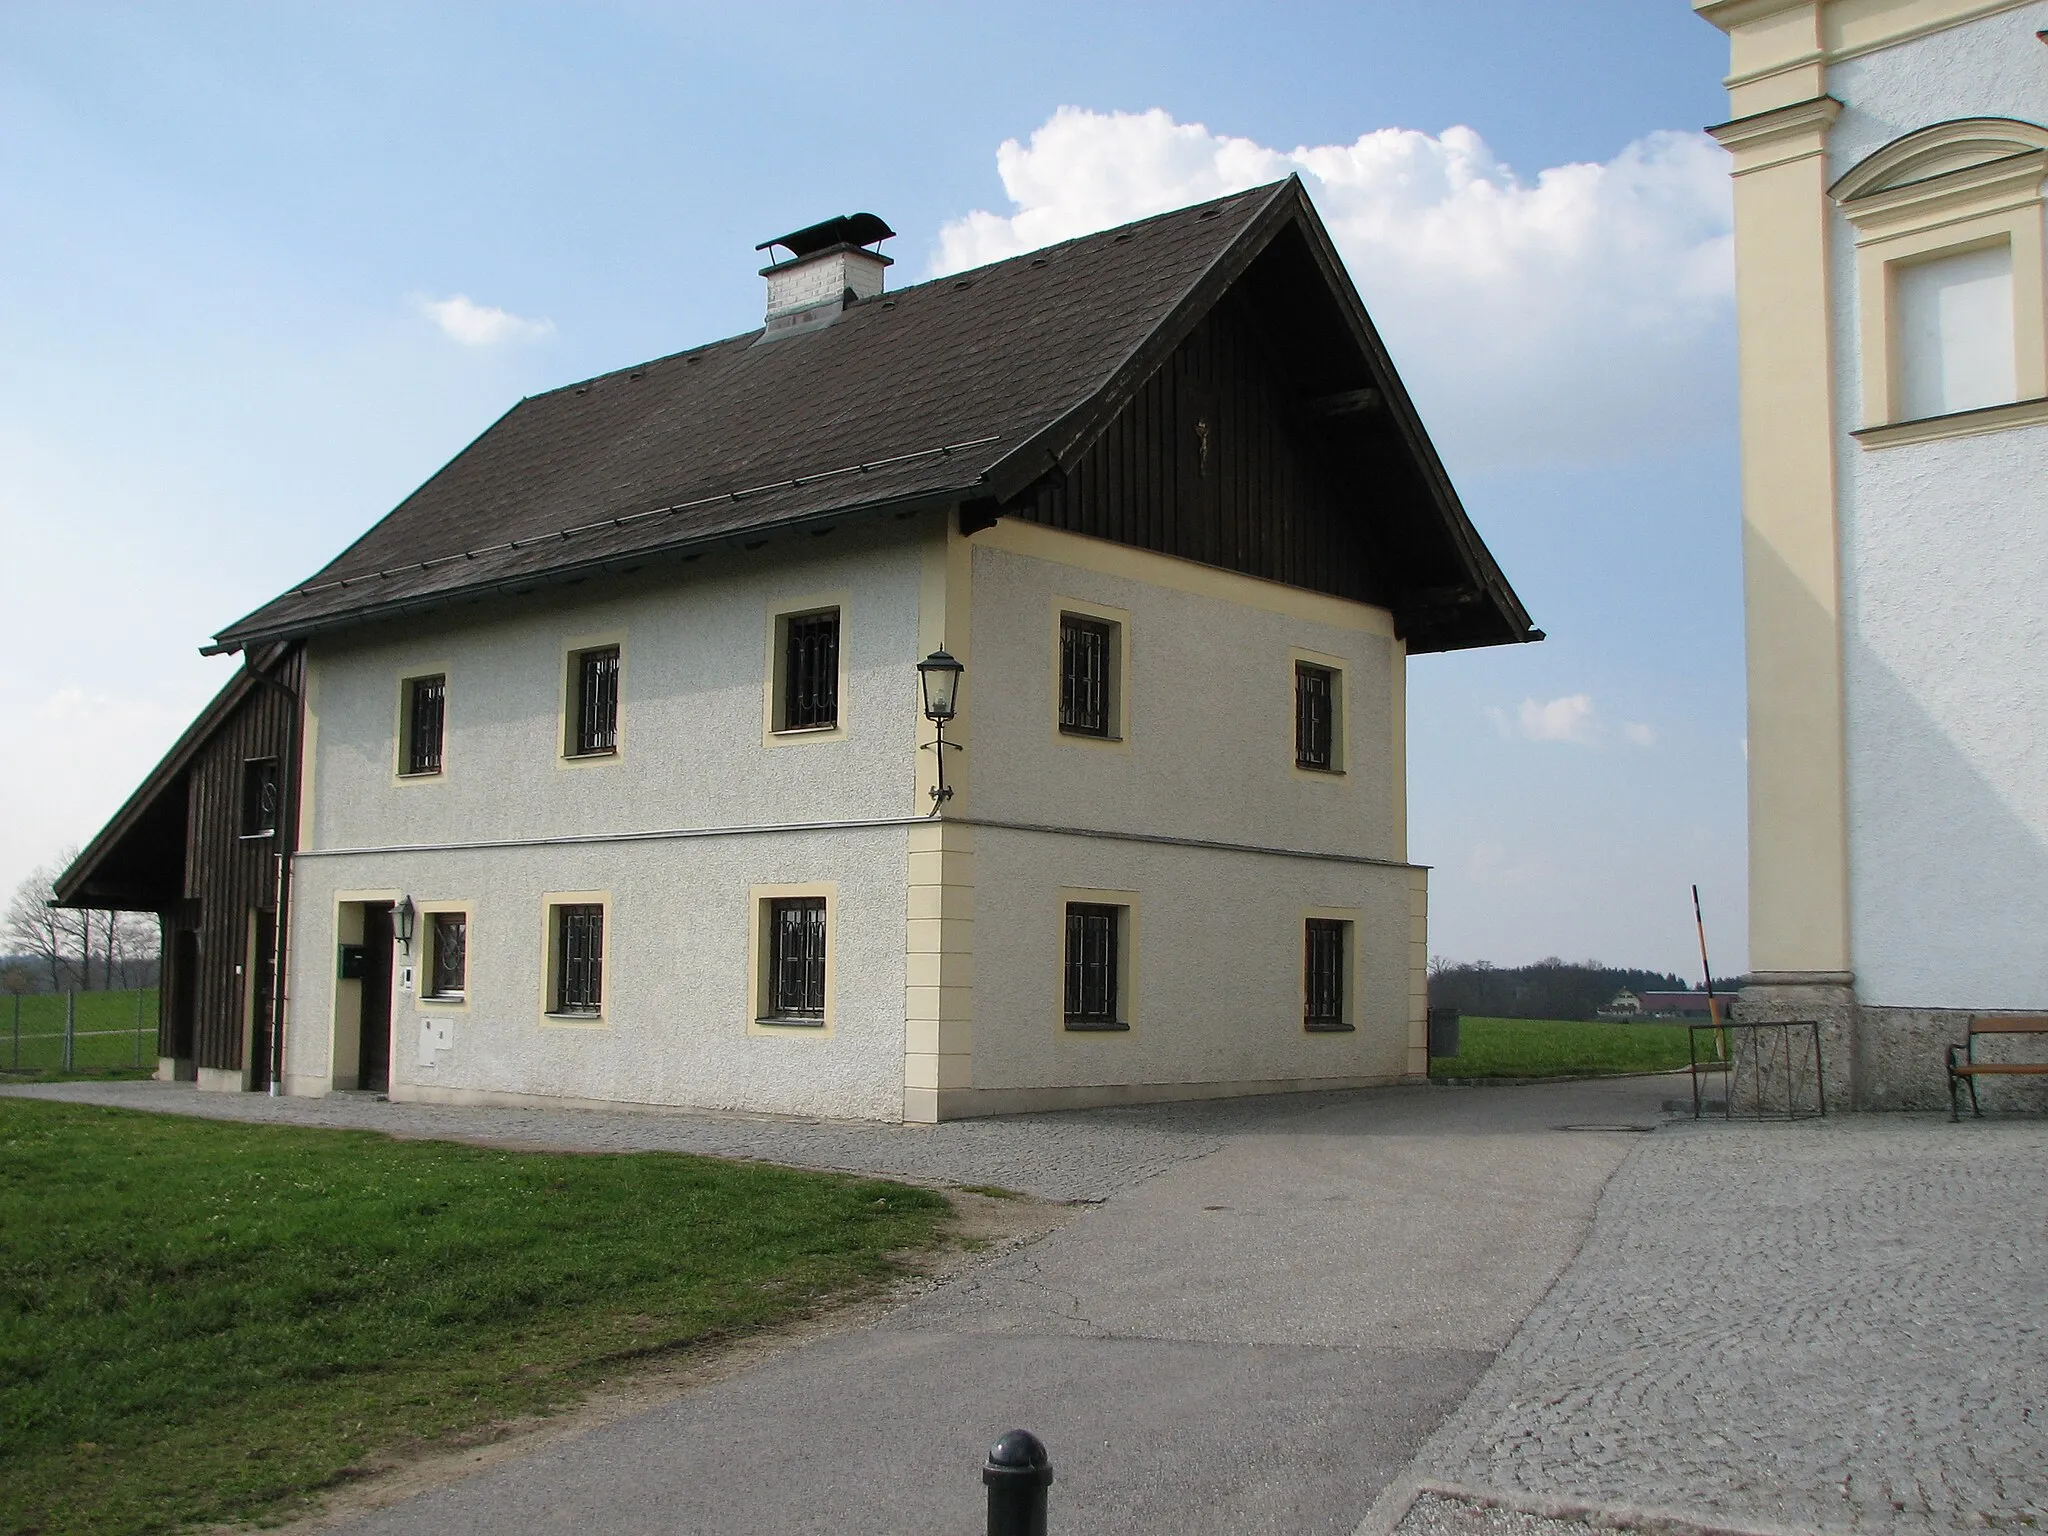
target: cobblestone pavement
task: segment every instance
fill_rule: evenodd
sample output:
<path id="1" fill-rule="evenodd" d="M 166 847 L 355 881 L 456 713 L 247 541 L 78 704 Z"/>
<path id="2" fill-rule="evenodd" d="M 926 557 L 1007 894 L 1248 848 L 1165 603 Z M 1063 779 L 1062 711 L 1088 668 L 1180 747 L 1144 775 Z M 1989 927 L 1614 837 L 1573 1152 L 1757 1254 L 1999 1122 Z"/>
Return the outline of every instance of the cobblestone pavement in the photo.
<path id="1" fill-rule="evenodd" d="M 1586 1246 L 1461 1407 L 1415 1459 L 1412 1475 L 1472 1487 L 1669 1510 L 1731 1524 L 1903 1534 L 2048 1525 L 2048 1123 L 1948 1123 L 1945 1117 L 1885 1114 L 1788 1125 L 1681 1126 L 1647 1138 L 1608 1185 Z"/>
<path id="2" fill-rule="evenodd" d="M 198 1091 L 190 1085 L 144 1081 L 0 1087 L 0 1093 L 241 1121 L 375 1131 L 391 1135 L 585 1151 L 676 1151 L 960 1185 L 992 1185 L 1058 1201 L 1098 1201 L 1177 1164 L 1216 1152 L 1227 1136 L 1284 1123 L 1340 1095 L 1291 1095 L 961 1121 L 929 1126 L 654 1110 L 508 1109 L 387 1102 L 365 1093 L 303 1098 Z"/>

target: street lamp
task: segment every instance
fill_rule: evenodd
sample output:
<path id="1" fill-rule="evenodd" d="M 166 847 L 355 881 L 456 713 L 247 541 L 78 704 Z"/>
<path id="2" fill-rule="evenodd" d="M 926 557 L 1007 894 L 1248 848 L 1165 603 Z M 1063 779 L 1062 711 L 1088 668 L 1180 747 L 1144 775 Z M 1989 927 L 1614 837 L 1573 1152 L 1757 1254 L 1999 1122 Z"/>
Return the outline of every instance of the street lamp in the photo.
<path id="1" fill-rule="evenodd" d="M 964 669 L 964 665 L 942 648 L 933 652 L 917 665 L 924 699 L 924 715 L 935 725 L 936 739 L 929 747 L 937 753 L 937 782 L 930 792 L 934 803 L 931 814 L 935 814 L 941 804 L 952 797 L 953 791 L 945 782 L 943 752 L 949 748 L 960 750 L 958 743 L 947 743 L 944 739 L 944 725 L 956 717 L 958 685 Z"/>
<path id="2" fill-rule="evenodd" d="M 401 895 L 395 905 L 393 913 L 395 936 L 408 956 L 415 929 L 415 907 L 409 895 Z"/>

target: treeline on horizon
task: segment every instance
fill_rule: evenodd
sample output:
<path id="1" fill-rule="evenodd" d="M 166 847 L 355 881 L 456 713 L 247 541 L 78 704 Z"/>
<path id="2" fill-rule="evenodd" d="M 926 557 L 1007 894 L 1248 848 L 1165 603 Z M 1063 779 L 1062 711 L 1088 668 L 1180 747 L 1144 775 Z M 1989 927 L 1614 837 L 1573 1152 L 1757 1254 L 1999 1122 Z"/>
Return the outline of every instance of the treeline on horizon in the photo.
<path id="1" fill-rule="evenodd" d="M 1596 961 L 1569 962 L 1553 957 L 1520 967 L 1497 967 L 1486 961 L 1450 963 L 1439 960 L 1432 964 L 1429 982 L 1429 1002 L 1431 1007 L 1453 1007 L 1470 1016 L 1591 1021 L 1620 991 L 1698 991 L 1704 988 L 1675 974 L 1605 966 Z M 1715 979 L 1716 994 L 1732 995 L 1739 986 L 1739 979 Z"/>

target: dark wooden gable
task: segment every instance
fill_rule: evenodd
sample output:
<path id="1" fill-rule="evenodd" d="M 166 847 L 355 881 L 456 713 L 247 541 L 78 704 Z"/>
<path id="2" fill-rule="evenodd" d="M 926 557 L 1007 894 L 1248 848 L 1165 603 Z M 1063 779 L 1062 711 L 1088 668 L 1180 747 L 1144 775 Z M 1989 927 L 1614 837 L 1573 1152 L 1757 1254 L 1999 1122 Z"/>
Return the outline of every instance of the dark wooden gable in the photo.
<path id="1" fill-rule="evenodd" d="M 1360 601 L 1385 602 L 1367 546 L 1364 497 L 1339 481 L 1293 389 L 1268 351 L 1248 302 L 1234 290 L 1204 317 L 1112 421 L 1069 474 L 1041 482 L 1027 498 L 1002 510 L 1010 516 Z"/>

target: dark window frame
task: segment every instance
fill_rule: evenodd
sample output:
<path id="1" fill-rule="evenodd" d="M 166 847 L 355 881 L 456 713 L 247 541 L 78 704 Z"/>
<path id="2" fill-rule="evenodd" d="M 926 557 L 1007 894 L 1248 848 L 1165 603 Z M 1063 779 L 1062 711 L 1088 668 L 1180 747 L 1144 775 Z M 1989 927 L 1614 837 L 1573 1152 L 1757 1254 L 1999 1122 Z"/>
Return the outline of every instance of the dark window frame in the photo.
<path id="1" fill-rule="evenodd" d="M 268 756 L 243 760 L 239 820 L 239 836 L 244 839 L 272 838 L 277 833 L 282 801 L 281 758 Z"/>
<path id="2" fill-rule="evenodd" d="M 778 615 L 776 732 L 798 734 L 833 731 L 840 727 L 840 666 L 843 631 L 843 609 L 833 606 Z"/>
<path id="3" fill-rule="evenodd" d="M 551 941 L 554 973 L 551 979 L 550 1014 L 561 1017 L 586 1018 L 602 1017 L 606 932 L 606 909 L 603 903 L 560 903 L 551 908 Z"/>
<path id="4" fill-rule="evenodd" d="M 1304 1027 L 1308 1032 L 1349 1033 L 1356 1029 L 1349 1016 L 1352 990 L 1351 955 L 1352 922 L 1342 919 L 1312 917 L 1305 920 L 1303 947 L 1304 983 Z"/>
<path id="5" fill-rule="evenodd" d="M 623 650 L 619 643 L 583 647 L 570 654 L 567 684 L 569 693 L 568 728 L 564 756 L 574 759 L 615 757 L 618 753 L 621 681 Z"/>
<path id="6" fill-rule="evenodd" d="M 1342 769 L 1339 747 L 1342 672 L 1334 667 L 1299 659 L 1295 663 L 1295 766 L 1301 770 L 1320 773 L 1339 773 Z"/>
<path id="7" fill-rule="evenodd" d="M 1081 612 L 1062 611 L 1059 618 L 1057 725 L 1062 734 L 1096 740 L 1116 740 L 1121 738 L 1120 659 L 1121 626 L 1117 621 Z"/>
<path id="8" fill-rule="evenodd" d="M 445 758 L 446 674 L 436 673 L 405 679 L 403 759 L 402 777 L 432 777 L 442 774 Z"/>
<path id="9" fill-rule="evenodd" d="M 467 913 L 464 909 L 433 911 L 423 914 L 429 927 L 429 964 L 425 999 L 431 1001 L 466 1001 Z M 451 926 L 457 931 L 453 947 L 455 963 L 450 967 L 448 930 Z"/>
<path id="10" fill-rule="evenodd" d="M 829 898 L 818 894 L 764 898 L 764 966 L 761 1023 L 818 1028 L 827 1023 L 828 974 L 831 915 Z"/>
<path id="11" fill-rule="evenodd" d="M 1129 1031 L 1130 1023 L 1122 1016 L 1126 999 L 1124 969 L 1127 960 L 1129 907 L 1120 904 L 1072 901 L 1065 904 L 1063 955 L 1064 1028 L 1071 1031 Z"/>

